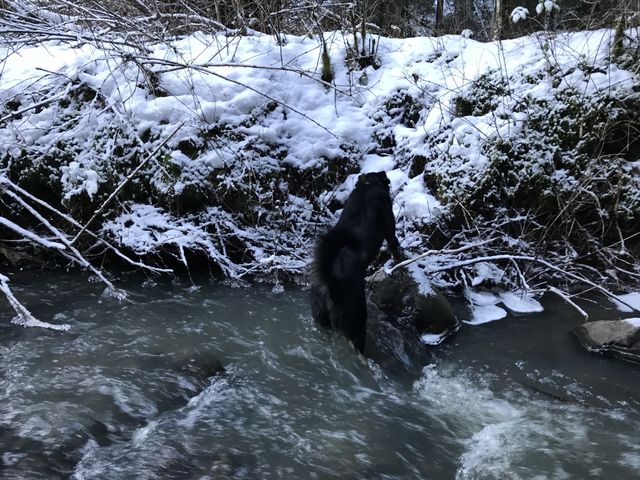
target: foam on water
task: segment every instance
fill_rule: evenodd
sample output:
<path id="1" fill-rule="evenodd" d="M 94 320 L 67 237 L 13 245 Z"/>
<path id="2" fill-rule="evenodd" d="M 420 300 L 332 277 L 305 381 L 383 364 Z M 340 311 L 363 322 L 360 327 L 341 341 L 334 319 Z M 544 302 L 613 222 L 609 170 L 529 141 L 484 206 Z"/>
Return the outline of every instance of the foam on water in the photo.
<path id="1" fill-rule="evenodd" d="M 518 418 L 523 414 L 522 409 L 504 399 L 497 398 L 487 386 L 464 371 L 453 373 L 442 372 L 436 365 L 430 365 L 424 368 L 421 378 L 415 382 L 414 389 L 418 396 L 426 402 L 425 407 L 430 415 L 449 425 L 449 429 L 460 440 L 466 439 L 487 425 L 511 421 Z"/>
<path id="2" fill-rule="evenodd" d="M 600 412 L 583 406 L 546 400 L 519 388 L 505 391 L 504 395 L 498 395 L 487 387 L 488 382 L 476 374 L 466 370 L 453 370 L 430 365 L 424 369 L 422 377 L 414 384 L 415 391 L 424 401 L 429 414 L 448 426 L 449 430 L 463 446 L 455 476 L 456 480 L 487 479 L 541 479 L 588 478 L 596 471 L 601 474 L 603 469 L 619 471 L 623 478 L 631 478 L 640 473 L 640 447 L 635 440 L 639 426 L 620 410 Z"/>

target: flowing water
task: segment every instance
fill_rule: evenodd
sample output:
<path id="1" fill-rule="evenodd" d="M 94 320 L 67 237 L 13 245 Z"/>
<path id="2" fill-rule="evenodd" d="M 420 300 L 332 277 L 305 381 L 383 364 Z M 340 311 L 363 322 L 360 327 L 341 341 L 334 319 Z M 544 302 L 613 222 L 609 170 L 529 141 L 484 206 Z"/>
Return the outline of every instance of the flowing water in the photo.
<path id="1" fill-rule="evenodd" d="M 131 280 L 125 286 L 131 299 L 123 304 L 101 296 L 103 288 L 78 273 L 19 273 L 12 276 L 13 292 L 42 320 L 72 325 L 67 333 L 12 325 L 8 306 L 0 306 L 0 474 L 2 479 L 309 479 L 537 479 L 638 478 L 640 474 L 640 366 L 585 353 L 567 331 L 582 320 L 559 301 L 548 299 L 543 314 L 520 315 L 477 327 L 466 326 L 443 346 L 423 348 L 380 319 L 370 322 L 372 358 L 359 357 L 342 338 L 316 328 L 308 315 L 307 292 L 292 288 L 275 294 L 270 287 L 234 288 L 218 284 L 191 285 L 177 282 L 152 286 Z M 595 315 L 616 317 L 618 313 L 587 305 Z"/>

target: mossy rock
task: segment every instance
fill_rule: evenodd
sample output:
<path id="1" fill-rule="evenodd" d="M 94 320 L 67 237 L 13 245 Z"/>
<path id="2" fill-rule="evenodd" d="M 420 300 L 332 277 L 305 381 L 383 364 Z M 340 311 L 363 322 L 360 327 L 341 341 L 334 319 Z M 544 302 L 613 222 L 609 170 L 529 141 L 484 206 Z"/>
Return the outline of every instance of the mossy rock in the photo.
<path id="1" fill-rule="evenodd" d="M 367 288 L 369 302 L 373 307 L 399 322 L 406 324 L 415 329 L 419 335 L 429 334 L 446 337 L 458 329 L 459 324 L 447 299 L 439 290 L 432 286 L 429 292 L 422 291 L 417 282 L 407 270 L 403 269 L 390 276 L 379 275 L 369 281 Z"/>

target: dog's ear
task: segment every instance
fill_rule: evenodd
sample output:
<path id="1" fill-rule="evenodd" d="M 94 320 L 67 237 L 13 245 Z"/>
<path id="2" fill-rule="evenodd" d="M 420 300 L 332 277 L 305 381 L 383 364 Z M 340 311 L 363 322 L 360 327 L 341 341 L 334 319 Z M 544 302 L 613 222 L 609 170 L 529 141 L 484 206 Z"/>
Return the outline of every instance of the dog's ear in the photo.
<path id="1" fill-rule="evenodd" d="M 358 180 L 356 186 L 361 185 L 361 186 L 370 185 L 375 182 L 375 179 L 372 177 L 377 174 L 371 173 L 364 173 L 359 175 Z"/>
<path id="2" fill-rule="evenodd" d="M 388 177 L 385 172 L 376 172 L 375 174 L 380 182 L 384 185 L 388 187 L 390 186 L 390 181 Z"/>

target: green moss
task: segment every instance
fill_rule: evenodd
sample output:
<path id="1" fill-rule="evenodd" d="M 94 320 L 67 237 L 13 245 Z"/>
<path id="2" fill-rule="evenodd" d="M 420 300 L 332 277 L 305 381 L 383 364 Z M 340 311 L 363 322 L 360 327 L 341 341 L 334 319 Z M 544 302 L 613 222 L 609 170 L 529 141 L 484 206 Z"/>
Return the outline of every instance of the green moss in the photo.
<path id="1" fill-rule="evenodd" d="M 401 124 L 409 128 L 414 128 L 420 119 L 422 108 L 422 104 L 406 91 L 402 90 L 399 90 L 386 100 L 384 105 L 386 112 L 391 118 L 399 120 Z"/>
<path id="2" fill-rule="evenodd" d="M 454 104 L 456 116 L 482 116 L 488 114 L 496 109 L 501 98 L 510 94 L 506 80 L 496 78 L 495 73 L 490 72 L 477 79 L 471 87 L 469 92 L 456 98 Z"/>
<path id="3" fill-rule="evenodd" d="M 321 79 L 327 83 L 331 83 L 334 79 L 334 72 L 331 64 L 331 60 L 325 43 L 323 41 L 321 59 L 322 66 L 322 70 Z"/>

